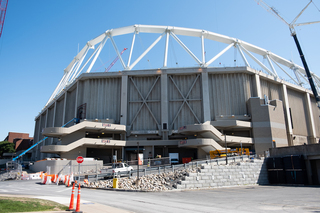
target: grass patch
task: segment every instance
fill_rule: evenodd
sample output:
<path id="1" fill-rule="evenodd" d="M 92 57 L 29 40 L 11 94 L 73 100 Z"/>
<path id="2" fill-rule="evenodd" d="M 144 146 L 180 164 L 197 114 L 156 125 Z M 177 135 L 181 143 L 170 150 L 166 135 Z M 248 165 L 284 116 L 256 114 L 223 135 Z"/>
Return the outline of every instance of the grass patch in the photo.
<path id="1" fill-rule="evenodd" d="M 55 202 L 46 200 L 32 198 L 14 197 L 2 197 L 1 195 L 0 200 L 0 212 L 2 213 L 19 212 L 23 212 L 44 211 L 59 211 L 68 209 L 68 207 L 64 205 L 59 204 Z"/>

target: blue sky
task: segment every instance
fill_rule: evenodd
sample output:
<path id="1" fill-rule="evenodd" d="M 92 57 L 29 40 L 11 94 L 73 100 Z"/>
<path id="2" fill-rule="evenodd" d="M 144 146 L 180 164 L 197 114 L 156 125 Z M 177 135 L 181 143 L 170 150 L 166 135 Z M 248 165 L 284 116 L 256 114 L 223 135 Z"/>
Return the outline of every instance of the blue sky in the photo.
<path id="1" fill-rule="evenodd" d="M 44 106 L 61 78 L 65 69 L 77 53 L 79 44 L 80 50 L 87 42 L 107 30 L 136 24 L 153 25 L 164 25 L 207 30 L 239 39 L 263 48 L 301 65 L 300 58 L 287 26 L 266 11 L 253 0 L 196 0 L 163 0 L 159 1 L 143 0 L 70 0 L 66 1 L 60 0 L 9 0 L 3 33 L 0 39 L 0 70 L 1 74 L 0 95 L 1 104 L 0 109 L 0 141 L 4 139 L 9 132 L 20 132 L 29 133 L 32 137 L 34 133 L 34 119 Z M 319 53 L 320 23 L 296 28 L 297 33 L 307 60 L 310 69 L 319 76 Z M 308 2 L 308 0 L 264 0 L 270 5 L 275 7 L 289 23 Z M 313 0 L 313 3 L 297 22 L 314 21 L 320 20 L 320 0 Z M 121 69 L 118 61 L 114 69 Z M 109 61 L 116 56 L 112 51 Z M 118 45 L 119 50 L 124 48 Z"/>

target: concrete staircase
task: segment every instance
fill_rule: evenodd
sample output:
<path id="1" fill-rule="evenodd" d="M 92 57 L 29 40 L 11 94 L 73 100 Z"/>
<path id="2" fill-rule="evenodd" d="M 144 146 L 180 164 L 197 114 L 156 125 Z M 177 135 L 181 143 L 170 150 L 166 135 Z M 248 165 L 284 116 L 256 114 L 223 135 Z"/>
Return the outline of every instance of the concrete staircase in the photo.
<path id="1" fill-rule="evenodd" d="M 180 181 L 178 183 L 176 188 L 180 189 L 211 188 L 233 186 L 251 185 L 256 184 L 262 185 L 269 184 L 266 163 L 264 159 L 262 160 L 254 159 L 252 160 L 248 160 L 245 162 L 231 163 L 227 165 L 217 165 L 217 163 L 213 163 L 203 164 L 199 168 L 197 173 L 189 173 Z"/>

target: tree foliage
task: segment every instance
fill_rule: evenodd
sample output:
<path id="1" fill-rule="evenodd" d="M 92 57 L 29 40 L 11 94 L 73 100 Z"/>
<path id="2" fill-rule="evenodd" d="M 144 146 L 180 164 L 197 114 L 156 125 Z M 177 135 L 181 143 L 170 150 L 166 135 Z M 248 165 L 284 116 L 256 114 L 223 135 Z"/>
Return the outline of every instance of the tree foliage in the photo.
<path id="1" fill-rule="evenodd" d="M 14 153 L 15 151 L 15 145 L 12 143 L 7 141 L 4 141 L 0 142 L 0 155 L 2 158 L 3 153 Z"/>

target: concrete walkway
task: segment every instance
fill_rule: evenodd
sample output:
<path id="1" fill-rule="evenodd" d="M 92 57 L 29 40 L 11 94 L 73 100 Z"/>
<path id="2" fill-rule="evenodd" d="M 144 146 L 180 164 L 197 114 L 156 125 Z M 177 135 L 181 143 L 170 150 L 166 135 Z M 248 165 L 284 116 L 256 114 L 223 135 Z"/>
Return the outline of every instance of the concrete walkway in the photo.
<path id="1" fill-rule="evenodd" d="M 90 201 L 82 200 L 81 198 L 80 205 L 80 210 L 84 213 L 130 213 L 130 211 L 128 211 L 113 207 L 96 203 Z M 21 197 L 32 198 L 48 200 L 56 202 L 64 205 L 69 206 L 70 200 L 70 198 L 62 197 L 42 196 L 19 195 L 10 195 L 0 194 L 0 196 L 13 197 Z M 71 212 L 69 211 L 40 211 L 36 213 L 62 213 Z M 76 197 L 75 200 L 74 207 L 76 207 Z M 24 212 L 27 213 L 32 213 L 30 212 Z"/>

